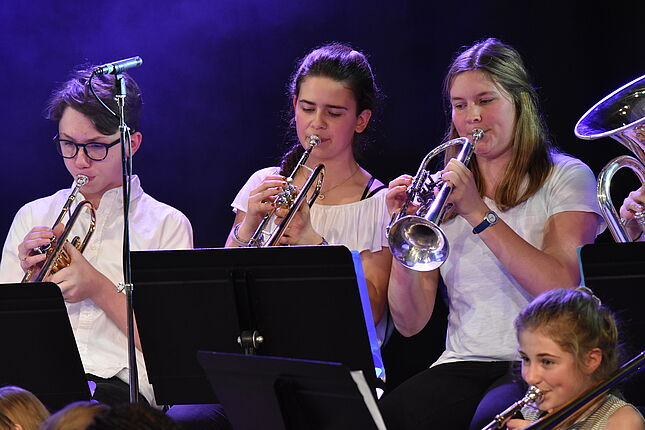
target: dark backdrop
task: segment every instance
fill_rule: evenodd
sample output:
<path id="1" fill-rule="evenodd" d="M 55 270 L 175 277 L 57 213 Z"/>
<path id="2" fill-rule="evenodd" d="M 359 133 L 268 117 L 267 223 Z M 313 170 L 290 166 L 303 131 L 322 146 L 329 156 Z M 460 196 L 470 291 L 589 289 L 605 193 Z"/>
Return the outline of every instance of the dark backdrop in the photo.
<path id="1" fill-rule="evenodd" d="M 585 160 L 596 173 L 611 157 L 627 151 L 612 139 L 590 142 L 578 141 L 572 130 L 579 117 L 605 94 L 645 72 L 637 47 L 643 44 L 642 27 L 627 20 L 644 12 L 641 1 L 623 2 L 621 10 L 610 6 L 577 6 L 568 2 L 528 6 L 515 2 L 402 2 L 329 0 L 322 2 L 239 0 L 70 2 L 37 0 L 30 2 L 7 0 L 0 5 L 0 59 L 3 81 L 4 142 L 0 149 L 2 184 L 0 226 L 3 238 L 17 209 L 25 203 L 71 185 L 71 178 L 49 143 L 57 127 L 43 119 L 42 111 L 52 89 L 67 78 L 71 69 L 81 63 L 103 63 L 138 55 L 145 61 L 142 67 L 130 71 L 144 92 L 143 147 L 134 158 L 135 171 L 141 176 L 145 191 L 183 211 L 193 223 L 196 247 L 222 246 L 234 218 L 229 204 L 249 175 L 258 168 L 274 164 L 284 148 L 286 84 L 297 59 L 313 47 L 327 41 L 347 42 L 367 53 L 386 99 L 373 144 L 362 165 L 386 183 L 403 172 L 414 173 L 422 156 L 439 142 L 446 124 L 440 93 L 441 82 L 447 65 L 457 49 L 480 38 L 494 36 L 516 47 L 522 53 L 534 77 L 552 133 L 562 149 Z"/>
<path id="2" fill-rule="evenodd" d="M 491 35 L 516 47 L 525 58 L 541 96 L 544 113 L 556 142 L 563 150 L 584 160 L 597 174 L 608 160 L 627 151 L 611 138 L 590 142 L 578 140 L 572 130 L 579 117 L 603 96 L 645 72 L 641 50 L 644 41 L 641 18 L 645 13 L 642 1 L 610 2 L 531 2 L 509 1 L 494 2 L 371 1 L 334 0 L 307 2 L 292 0 L 98 1 L 4 0 L 0 5 L 0 69 L 3 80 L 2 95 L 3 143 L 0 147 L 1 202 L 0 231 L 3 239 L 19 206 L 70 185 L 72 179 L 49 143 L 57 126 L 43 119 L 42 111 L 52 89 L 67 78 L 70 70 L 79 63 L 103 63 L 138 55 L 145 59 L 142 67 L 130 71 L 144 92 L 143 146 L 134 158 L 135 171 L 141 176 L 144 189 L 153 196 L 183 211 L 193 223 L 196 247 L 222 247 L 233 220 L 229 204 L 252 171 L 275 163 L 284 149 L 286 84 L 296 61 L 314 46 L 331 41 L 347 42 L 367 53 L 386 98 L 373 145 L 361 164 L 385 183 L 404 172 L 414 173 L 422 157 L 440 141 L 446 124 L 440 93 L 444 71 L 458 48 Z M 636 183 L 627 174 L 617 200 Z"/>

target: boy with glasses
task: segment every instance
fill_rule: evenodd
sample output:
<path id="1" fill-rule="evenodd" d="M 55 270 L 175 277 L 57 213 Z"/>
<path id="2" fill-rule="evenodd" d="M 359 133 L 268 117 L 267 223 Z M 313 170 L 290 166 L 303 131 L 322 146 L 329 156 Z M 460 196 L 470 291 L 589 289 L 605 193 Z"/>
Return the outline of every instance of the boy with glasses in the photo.
<path id="1" fill-rule="evenodd" d="M 71 264 L 46 278 L 60 287 L 67 306 L 67 310 L 87 377 L 96 383 L 94 398 L 110 405 L 129 401 L 127 338 L 127 317 L 125 295 L 118 286 L 123 280 L 123 228 L 122 160 L 118 119 L 93 96 L 88 85 L 93 68 L 79 70 L 53 94 L 47 109 L 47 118 L 58 122 L 58 133 L 54 139 L 54 146 L 73 178 L 84 174 L 88 179 L 64 219 L 64 224 L 79 202 L 89 200 L 96 210 L 96 229 L 82 254 L 69 244 L 65 246 L 71 257 Z M 49 244 L 52 237 L 62 232 L 62 225 L 50 228 L 70 195 L 72 187 L 26 204 L 16 215 L 5 243 L 0 264 L 0 283 L 20 282 L 27 269 L 41 265 L 47 256 L 37 251 Z M 181 212 L 154 199 L 144 192 L 137 176 L 132 175 L 128 218 L 131 250 L 193 248 L 192 225 Z M 127 74 L 123 74 L 126 81 L 125 120 L 130 129 L 132 155 L 139 150 L 142 140 L 139 123 L 142 100 L 139 87 Z M 97 96 L 116 113 L 114 75 L 93 75 L 92 86 Z M 148 380 L 135 326 L 140 392 L 147 401 L 154 405 L 153 390 Z M 77 235 L 84 237 L 90 217 L 81 216 L 72 229 L 70 237 Z"/>

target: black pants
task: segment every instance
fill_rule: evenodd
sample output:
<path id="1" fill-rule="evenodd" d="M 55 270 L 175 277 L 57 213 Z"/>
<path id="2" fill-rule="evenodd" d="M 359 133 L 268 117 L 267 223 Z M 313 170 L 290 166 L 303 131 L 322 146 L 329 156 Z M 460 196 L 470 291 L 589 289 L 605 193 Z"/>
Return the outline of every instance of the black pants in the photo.
<path id="1" fill-rule="evenodd" d="M 526 386 L 520 382 L 514 382 L 510 362 L 459 362 L 442 364 L 426 370 L 414 376 L 383 397 L 378 403 L 388 430 L 420 429 L 481 429 L 497 414 L 522 397 Z"/>
<path id="2" fill-rule="evenodd" d="M 96 385 L 96 387 L 92 398 L 97 401 L 108 405 L 113 406 L 130 402 L 130 393 L 128 384 L 116 377 L 106 379 L 90 374 L 86 374 L 87 381 L 93 381 Z M 139 393 L 138 402 L 147 405 L 149 404 L 143 395 Z"/>

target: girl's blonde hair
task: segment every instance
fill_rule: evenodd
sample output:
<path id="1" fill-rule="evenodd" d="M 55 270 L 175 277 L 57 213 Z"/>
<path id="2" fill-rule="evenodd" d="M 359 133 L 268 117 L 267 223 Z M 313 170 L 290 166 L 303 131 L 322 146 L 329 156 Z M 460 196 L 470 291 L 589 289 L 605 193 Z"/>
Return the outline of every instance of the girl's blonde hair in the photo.
<path id="1" fill-rule="evenodd" d="M 601 304 L 599 299 L 588 289 L 584 287 L 580 287 L 574 290 L 570 289 L 558 289 L 549 291 L 540 295 L 521 311 L 515 320 L 515 326 L 518 336 L 520 332 L 527 330 L 533 331 L 538 330 L 558 344 L 564 350 L 573 354 L 576 359 L 577 366 L 581 369 L 585 362 L 586 353 L 597 347 L 602 351 L 602 359 L 601 363 L 592 376 L 595 381 L 605 379 L 618 368 L 618 331 L 615 319 L 610 310 Z"/>
<path id="2" fill-rule="evenodd" d="M 38 430 L 41 424 L 50 414 L 46 407 L 43 404 L 34 394 L 29 391 L 16 386 L 5 386 L 0 388 L 0 413 L 4 414 L 14 423 L 19 425 L 25 430 Z"/>

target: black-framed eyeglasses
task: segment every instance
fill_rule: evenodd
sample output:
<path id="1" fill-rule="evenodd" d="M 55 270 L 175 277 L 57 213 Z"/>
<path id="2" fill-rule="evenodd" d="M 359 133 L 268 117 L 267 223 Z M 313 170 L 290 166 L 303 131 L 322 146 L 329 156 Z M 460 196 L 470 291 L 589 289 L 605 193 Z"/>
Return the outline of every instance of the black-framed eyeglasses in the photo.
<path id="1" fill-rule="evenodd" d="M 109 144 L 97 142 L 91 142 L 83 144 L 78 143 L 63 139 L 60 139 L 59 135 L 56 135 L 53 140 L 56 149 L 59 155 L 60 155 L 64 158 L 70 159 L 76 157 L 81 147 L 88 158 L 95 161 L 102 161 L 107 157 L 108 151 L 111 147 L 119 143 L 120 138 Z"/>

